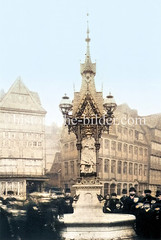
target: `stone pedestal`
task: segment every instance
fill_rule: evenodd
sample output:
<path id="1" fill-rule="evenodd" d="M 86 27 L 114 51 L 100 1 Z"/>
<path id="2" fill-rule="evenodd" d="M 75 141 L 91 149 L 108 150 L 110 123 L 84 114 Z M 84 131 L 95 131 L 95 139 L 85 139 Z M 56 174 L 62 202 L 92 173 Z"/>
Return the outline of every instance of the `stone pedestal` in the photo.
<path id="1" fill-rule="evenodd" d="M 133 226 L 135 220 L 135 216 L 126 214 L 108 214 L 103 213 L 102 208 L 102 204 L 98 201 L 97 193 L 99 196 L 102 186 L 98 179 L 94 179 L 88 180 L 84 179 L 77 184 L 73 186 L 76 190 L 76 195 L 79 196 L 78 200 L 74 205 L 74 214 L 65 214 L 63 219 L 64 225 L 63 230 L 62 228 L 61 234 L 62 238 L 66 240 L 89 240 L 87 239 L 96 240 L 100 240 L 121 239 L 131 239 L 136 236 L 134 231 Z"/>

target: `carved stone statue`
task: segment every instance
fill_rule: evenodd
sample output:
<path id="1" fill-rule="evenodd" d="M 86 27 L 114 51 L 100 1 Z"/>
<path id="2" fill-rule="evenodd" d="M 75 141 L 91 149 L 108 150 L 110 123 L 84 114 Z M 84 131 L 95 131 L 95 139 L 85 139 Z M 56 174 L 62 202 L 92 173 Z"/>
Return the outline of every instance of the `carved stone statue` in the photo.
<path id="1" fill-rule="evenodd" d="M 82 140 L 82 144 L 81 159 L 81 163 L 80 170 L 81 174 L 87 174 L 91 175 L 95 173 L 96 173 L 96 156 L 95 145 L 95 141 L 93 137 L 89 136 L 86 137 L 86 138 Z"/>

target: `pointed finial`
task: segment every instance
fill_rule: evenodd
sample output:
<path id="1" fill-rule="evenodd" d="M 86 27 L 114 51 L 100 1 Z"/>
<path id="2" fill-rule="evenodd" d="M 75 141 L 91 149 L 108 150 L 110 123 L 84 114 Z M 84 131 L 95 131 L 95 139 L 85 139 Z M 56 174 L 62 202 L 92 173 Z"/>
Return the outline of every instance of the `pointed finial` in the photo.
<path id="1" fill-rule="evenodd" d="M 89 14 L 87 12 L 87 38 L 85 40 L 87 43 L 87 47 L 86 56 L 86 60 L 84 61 L 88 62 L 91 62 L 90 55 L 89 44 L 90 40 L 89 35 L 89 25 L 88 18 Z"/>
<path id="2" fill-rule="evenodd" d="M 87 12 L 87 37 L 89 37 L 89 25 L 88 18 L 89 14 Z"/>
<path id="3" fill-rule="evenodd" d="M 85 61 L 82 65 L 81 63 L 81 75 L 86 72 L 90 72 L 94 74 L 95 76 L 96 72 L 96 64 L 94 63 L 92 63 L 90 55 L 90 49 L 89 44 L 90 40 L 89 33 L 90 32 L 89 29 L 88 19 L 87 21 L 87 36 L 85 40 L 87 44 L 85 57 Z M 89 16 L 88 12 L 87 14 L 87 18 Z"/>

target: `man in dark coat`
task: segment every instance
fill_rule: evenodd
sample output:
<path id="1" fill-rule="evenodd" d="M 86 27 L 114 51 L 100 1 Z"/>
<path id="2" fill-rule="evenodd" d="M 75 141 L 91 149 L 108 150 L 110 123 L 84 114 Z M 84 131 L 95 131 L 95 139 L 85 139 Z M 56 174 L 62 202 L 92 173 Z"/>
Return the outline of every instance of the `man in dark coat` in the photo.
<path id="1" fill-rule="evenodd" d="M 133 200 L 136 198 L 136 189 L 133 187 L 132 186 L 129 190 L 129 196 L 125 199 L 123 207 L 123 213 L 132 214 L 133 214 L 133 206 L 137 203 Z"/>
<path id="2" fill-rule="evenodd" d="M 122 197 L 120 199 L 121 203 L 124 204 L 124 202 L 128 196 L 127 195 L 127 189 L 123 189 L 122 192 Z"/>
<path id="3" fill-rule="evenodd" d="M 73 213 L 73 206 L 72 208 L 73 200 L 73 196 L 72 198 L 70 189 L 66 189 L 65 191 L 64 204 L 64 213 Z"/>
<path id="4" fill-rule="evenodd" d="M 117 199 L 117 194 L 116 193 L 112 193 L 111 196 L 111 198 L 110 198 L 108 206 L 109 212 L 113 213 L 116 209 L 116 206 L 119 202 L 120 204 L 118 197 Z"/>
<path id="5" fill-rule="evenodd" d="M 108 194 L 106 194 L 104 198 L 105 202 L 104 203 L 103 212 L 106 213 L 112 211 L 109 209 L 110 195 Z"/>
<path id="6" fill-rule="evenodd" d="M 145 202 L 150 204 L 151 206 L 156 202 L 156 198 L 152 197 L 151 194 L 151 190 L 147 189 L 145 190 L 144 191 L 144 195 L 145 193 L 144 199 L 143 197 L 142 202 L 145 203 Z"/>
<path id="7" fill-rule="evenodd" d="M 3 209 L 2 204 L 3 206 L 1 199 L 0 201 L 0 239 L 3 240 L 11 240 L 11 231 L 9 223 L 7 216 L 7 212 Z"/>
<path id="8" fill-rule="evenodd" d="M 161 191 L 158 191 L 157 195 L 157 199 L 156 204 L 155 202 L 152 206 L 153 212 L 153 237 L 159 239 L 161 239 Z"/>

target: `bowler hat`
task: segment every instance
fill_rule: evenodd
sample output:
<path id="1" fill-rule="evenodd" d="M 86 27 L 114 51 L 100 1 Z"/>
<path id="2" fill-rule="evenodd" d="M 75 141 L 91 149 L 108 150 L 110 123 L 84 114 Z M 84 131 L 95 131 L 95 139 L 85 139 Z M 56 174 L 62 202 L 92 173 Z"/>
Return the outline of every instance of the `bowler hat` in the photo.
<path id="1" fill-rule="evenodd" d="M 145 195 L 146 193 L 150 193 L 151 195 L 151 190 L 147 189 L 145 190 L 144 191 Z"/>
<path id="2" fill-rule="evenodd" d="M 116 193 L 112 193 L 111 196 L 117 196 L 117 194 Z"/>
<path id="3" fill-rule="evenodd" d="M 136 189 L 134 187 L 130 187 L 129 192 L 136 192 Z"/>

